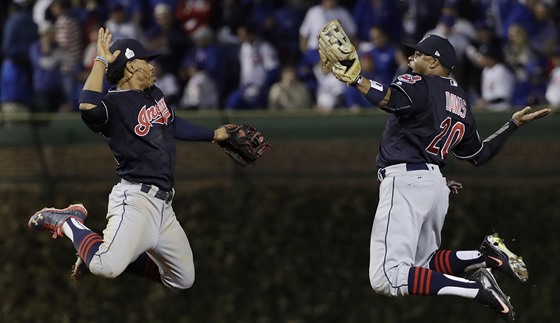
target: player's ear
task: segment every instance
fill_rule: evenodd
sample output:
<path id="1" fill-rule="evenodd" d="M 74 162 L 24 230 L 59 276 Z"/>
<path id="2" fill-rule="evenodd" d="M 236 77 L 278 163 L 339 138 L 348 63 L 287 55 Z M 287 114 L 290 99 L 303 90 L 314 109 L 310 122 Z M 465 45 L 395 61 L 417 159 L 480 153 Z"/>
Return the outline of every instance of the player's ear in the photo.
<path id="1" fill-rule="evenodd" d="M 128 61 L 125 66 L 126 70 L 131 73 L 135 72 L 134 71 L 134 69 L 132 65 L 131 61 Z"/>

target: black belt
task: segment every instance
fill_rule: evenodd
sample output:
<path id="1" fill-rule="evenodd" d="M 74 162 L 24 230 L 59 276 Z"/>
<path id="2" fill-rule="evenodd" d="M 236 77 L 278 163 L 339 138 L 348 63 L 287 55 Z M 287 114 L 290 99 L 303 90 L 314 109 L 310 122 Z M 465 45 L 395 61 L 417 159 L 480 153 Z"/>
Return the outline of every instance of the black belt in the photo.
<path id="1" fill-rule="evenodd" d="M 426 163 L 406 163 L 406 170 L 407 172 L 411 171 L 422 170 L 429 170 L 429 169 Z M 385 178 L 386 177 L 385 173 L 386 174 L 385 168 L 380 168 L 382 169 L 379 169 L 380 180 Z"/>
<path id="2" fill-rule="evenodd" d="M 170 202 L 172 199 L 174 194 L 173 191 L 174 190 L 166 191 L 158 188 L 158 191 L 153 195 L 157 198 L 162 200 L 166 202 Z M 141 191 L 145 193 L 149 193 L 152 188 L 152 185 L 146 184 L 142 184 L 141 189 Z"/>
<path id="3" fill-rule="evenodd" d="M 153 195 L 157 198 L 162 200 L 166 202 L 170 202 L 172 199 L 174 195 L 174 191 L 172 189 L 167 191 L 158 188 L 158 191 Z M 145 193 L 149 193 L 152 188 L 152 185 L 146 184 L 141 184 L 141 191 Z M 121 178 L 119 178 L 118 182 L 120 183 L 124 180 Z M 139 184 L 141 183 L 137 183 L 129 182 L 135 184 Z"/>
<path id="4" fill-rule="evenodd" d="M 427 167 L 426 163 L 406 163 L 406 170 L 408 171 L 425 170 L 429 170 L 428 165 Z"/>

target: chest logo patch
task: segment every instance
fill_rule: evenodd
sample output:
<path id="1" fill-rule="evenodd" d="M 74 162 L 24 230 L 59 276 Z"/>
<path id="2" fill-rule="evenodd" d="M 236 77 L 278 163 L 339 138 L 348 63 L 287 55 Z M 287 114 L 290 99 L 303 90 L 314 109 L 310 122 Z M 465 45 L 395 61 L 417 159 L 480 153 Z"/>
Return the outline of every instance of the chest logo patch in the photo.
<path id="1" fill-rule="evenodd" d="M 164 97 L 157 102 L 157 104 L 146 108 L 146 105 L 143 106 L 139 112 L 138 117 L 138 123 L 134 129 L 136 135 L 140 136 L 144 136 L 148 134 L 152 126 L 155 124 L 167 125 L 170 117 L 171 113 L 166 105 Z"/>
<path id="2" fill-rule="evenodd" d="M 421 76 L 417 75 L 408 74 L 404 74 L 399 76 L 398 75 L 398 80 L 409 84 L 413 84 L 422 79 Z"/>

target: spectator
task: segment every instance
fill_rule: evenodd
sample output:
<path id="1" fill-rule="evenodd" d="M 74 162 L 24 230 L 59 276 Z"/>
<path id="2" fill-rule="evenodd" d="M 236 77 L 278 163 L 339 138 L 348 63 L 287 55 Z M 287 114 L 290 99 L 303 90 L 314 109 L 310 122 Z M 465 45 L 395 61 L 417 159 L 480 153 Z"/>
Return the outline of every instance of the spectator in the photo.
<path id="1" fill-rule="evenodd" d="M 296 72 L 296 68 L 292 66 L 285 66 L 282 71 L 281 79 L 271 87 L 268 99 L 268 108 L 272 110 L 298 110 L 310 108 L 312 103 L 311 99 L 311 95 L 308 88 L 304 83 L 297 79 Z"/>
<path id="2" fill-rule="evenodd" d="M 315 78 L 317 79 L 316 102 L 317 109 L 321 111 L 330 111 L 336 108 L 342 107 L 344 103 L 343 98 L 344 91 L 347 87 L 343 83 L 337 80 L 329 71 L 322 68 L 320 64 L 316 64 L 314 67 Z"/>
<path id="3" fill-rule="evenodd" d="M 512 103 L 515 106 L 523 106 L 538 103 L 538 94 L 534 93 L 547 84 L 543 81 L 544 67 L 537 53 L 531 46 L 529 42 L 527 32 L 522 25 L 516 24 L 509 27 L 508 34 L 508 38 L 504 48 L 505 62 L 513 71 L 516 79 L 516 83 Z"/>
<path id="4" fill-rule="evenodd" d="M 208 0 L 179 0 L 175 12 L 176 12 L 175 16 L 178 22 L 189 35 L 191 35 L 200 27 L 211 25 L 211 18 L 213 7 L 212 1 Z"/>
<path id="5" fill-rule="evenodd" d="M 314 64 L 319 61 L 319 55 L 317 50 L 318 44 L 317 35 L 325 24 L 332 19 L 340 19 L 341 22 L 349 38 L 354 38 L 357 29 L 354 21 L 348 10 L 343 7 L 339 6 L 337 0 L 321 0 L 320 4 L 313 6 L 307 11 L 299 30 L 300 40 L 300 49 L 305 56 L 312 55 Z"/>
<path id="6" fill-rule="evenodd" d="M 552 51 L 551 59 L 553 66 L 553 68 L 550 73 L 550 77 L 547 86 L 546 94 L 546 99 L 552 108 L 556 109 L 560 109 L 560 46 L 557 46 L 553 52 Z"/>
<path id="7" fill-rule="evenodd" d="M 159 60 L 155 60 L 150 62 L 154 67 L 154 73 L 156 80 L 156 86 L 162 90 L 165 95 L 166 103 L 171 106 L 175 109 L 179 102 L 181 95 L 181 91 L 180 84 L 177 77 L 174 73 L 170 72 L 164 72 L 161 67 L 161 64 Z"/>
<path id="8" fill-rule="evenodd" d="M 217 30 L 217 39 L 220 44 L 237 44 L 239 40 L 236 34 L 237 28 L 243 24 L 247 17 L 246 13 L 249 9 L 242 0 L 223 0 L 218 3 L 218 7 L 215 11 L 215 15 Z"/>
<path id="9" fill-rule="evenodd" d="M 0 83 L 0 96 L 1 112 L 6 113 L 19 112 L 28 113 L 30 110 L 31 97 L 28 92 L 32 87 L 32 75 L 31 64 L 29 58 L 29 51 L 32 43 L 38 39 L 37 25 L 33 22 L 30 1 L 22 0 L 16 0 L 12 5 L 10 9 L 10 13 L 3 27 L 2 42 L 2 53 L 4 57 L 1 68 Z"/>
<path id="10" fill-rule="evenodd" d="M 110 4 L 109 11 L 109 17 L 105 24 L 106 28 L 108 28 L 113 36 L 113 41 L 120 39 L 127 38 L 131 38 L 136 39 L 145 45 L 146 41 L 141 27 L 133 21 L 128 19 L 126 15 L 125 9 L 122 5 L 118 3 Z"/>
<path id="11" fill-rule="evenodd" d="M 502 48 L 495 44 L 482 45 L 479 50 L 480 56 L 478 64 L 483 67 L 481 78 L 481 98 L 476 101 L 475 107 L 495 112 L 504 111 L 511 108 L 511 102 L 513 94 L 515 79 L 513 74 L 503 62 L 503 57 Z"/>
<path id="12" fill-rule="evenodd" d="M 555 13 L 558 14 L 557 2 L 556 4 L 551 0 L 539 0 L 531 8 L 537 24 L 537 29 L 535 33 L 531 33 L 530 41 L 531 45 L 539 54 L 544 55 L 551 52 L 560 40 L 560 34 L 558 24 L 554 22 L 552 18 Z"/>
<path id="13" fill-rule="evenodd" d="M 354 38 L 357 30 L 356 25 L 349 11 L 343 7 L 339 6 L 337 0 L 321 0 L 320 4 L 313 6 L 307 10 L 299 30 L 300 50 L 302 54 L 297 65 L 298 71 L 298 78 L 305 82 L 306 84 L 313 93 L 317 93 L 319 85 L 318 75 L 322 79 L 325 77 L 315 69 L 319 60 L 317 35 L 326 23 L 333 19 L 340 19 L 348 37 Z"/>
<path id="14" fill-rule="evenodd" d="M 427 32 L 435 27 L 439 21 L 439 17 L 434 11 L 435 8 L 442 8 L 444 0 L 417 0 L 404 2 L 408 6 L 403 9 L 404 14 L 402 23 L 404 32 L 405 42 L 411 42 L 415 43 L 424 36 Z"/>
<path id="15" fill-rule="evenodd" d="M 485 25 L 492 29 L 494 33 L 499 39 L 503 39 L 507 38 L 507 30 L 504 26 L 504 22 L 507 18 L 514 7 L 518 4 L 519 0 L 480 0 L 480 12 L 479 17 L 474 20 L 479 20 L 483 21 Z"/>
<path id="16" fill-rule="evenodd" d="M 475 23 L 476 36 L 469 46 L 465 47 L 465 56 L 463 60 L 461 76 L 463 76 L 463 87 L 467 92 L 472 102 L 474 102 L 480 98 L 481 94 L 481 87 L 482 71 L 483 67 L 480 63 L 480 48 L 484 46 L 497 46 L 502 48 L 503 44 L 495 35 L 493 26 L 487 25 L 485 21 L 481 20 Z"/>
<path id="17" fill-rule="evenodd" d="M 299 43 L 298 39 L 299 35 L 299 28 L 303 20 L 304 13 L 305 11 L 300 10 L 296 4 L 300 0 L 290 0 L 286 5 L 274 11 L 270 29 L 270 39 L 274 40 L 273 44 L 274 44 L 278 52 L 280 60 L 283 62 L 296 63 L 300 56 Z"/>
<path id="18" fill-rule="evenodd" d="M 187 82 L 191 73 L 188 70 L 195 66 L 207 72 L 208 75 L 214 80 L 220 82 L 216 85 L 221 92 L 225 87 L 225 74 L 226 70 L 223 65 L 222 48 L 214 40 L 214 34 L 211 28 L 207 26 L 203 26 L 194 31 L 192 37 L 194 44 L 193 48 L 189 50 L 182 60 L 180 75 L 181 79 L 184 80 L 183 85 Z"/>
<path id="19" fill-rule="evenodd" d="M 389 0 L 357 0 L 352 12 L 352 16 L 357 26 L 357 36 L 360 41 L 368 41 L 370 38 L 370 30 L 371 26 L 378 26 L 389 32 L 389 38 L 396 43 L 400 43 L 402 35 L 402 23 L 399 24 L 395 21 L 402 22 L 402 15 L 397 5 L 397 1 Z"/>
<path id="20" fill-rule="evenodd" d="M 150 29 L 148 33 L 148 48 L 160 52 L 159 60 L 162 69 L 164 73 L 171 72 L 176 73 L 179 69 L 183 57 L 192 45 L 191 40 L 180 25 L 175 19 L 172 13 L 170 5 L 163 3 L 155 5 L 154 15 L 155 23 Z"/>
<path id="21" fill-rule="evenodd" d="M 61 106 L 65 101 L 65 97 L 60 66 L 63 58 L 58 51 L 55 39 L 55 28 L 50 22 L 46 21 L 39 27 L 40 39 L 31 45 L 29 54 L 33 69 L 34 112 L 58 112 Z"/>
<path id="22" fill-rule="evenodd" d="M 240 77 L 239 88 L 233 91 L 228 97 L 226 103 L 226 109 L 262 109 L 267 107 L 267 92 L 272 84 L 276 81 L 279 70 L 279 62 L 277 57 L 277 53 L 273 46 L 269 43 L 260 39 L 256 34 L 256 30 L 253 24 L 246 24 L 239 27 L 237 31 L 238 36 L 242 41 L 239 54 L 240 72 Z"/>
<path id="23" fill-rule="evenodd" d="M 58 45 L 58 49 L 60 53 L 64 58 L 61 64 L 61 70 L 65 95 L 65 102 L 60 110 L 65 111 L 77 110 L 78 104 L 78 97 L 80 88 L 77 86 L 78 76 L 81 70 L 82 56 L 83 47 L 82 40 L 82 30 L 78 21 L 69 14 L 72 7 L 72 0 L 54 0 L 51 6 L 51 12 L 56 19 L 55 24 L 55 38 Z"/>
<path id="24" fill-rule="evenodd" d="M 219 95 L 219 91 L 215 81 L 204 68 L 201 63 L 192 62 L 191 61 L 187 67 L 187 71 L 189 80 L 186 85 L 181 99 L 180 106 L 183 109 L 192 109 L 201 110 L 218 109 L 220 100 Z"/>
<path id="25" fill-rule="evenodd" d="M 370 39 L 373 47 L 367 52 L 371 55 L 373 61 L 375 77 L 374 79 L 385 84 L 391 84 L 393 77 L 397 68 L 396 55 L 396 50 L 390 41 L 389 36 L 385 29 L 380 26 L 372 26 L 370 30 Z"/>

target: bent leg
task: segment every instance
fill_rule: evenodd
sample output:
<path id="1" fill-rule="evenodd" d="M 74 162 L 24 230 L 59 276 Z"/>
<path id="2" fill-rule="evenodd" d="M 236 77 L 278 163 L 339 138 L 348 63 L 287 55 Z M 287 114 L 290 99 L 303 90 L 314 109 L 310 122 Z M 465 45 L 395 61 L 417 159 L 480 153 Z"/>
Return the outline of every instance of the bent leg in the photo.
<path id="1" fill-rule="evenodd" d="M 172 208 L 171 204 L 167 204 L 165 212 L 166 216 L 161 229 L 159 238 L 155 247 L 147 252 L 152 260 L 158 265 L 160 275 L 164 285 L 171 288 L 185 289 L 189 288 L 193 285 L 195 277 L 195 273 L 193 255 L 187 236 L 181 225 L 178 221 Z"/>

